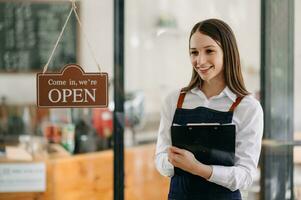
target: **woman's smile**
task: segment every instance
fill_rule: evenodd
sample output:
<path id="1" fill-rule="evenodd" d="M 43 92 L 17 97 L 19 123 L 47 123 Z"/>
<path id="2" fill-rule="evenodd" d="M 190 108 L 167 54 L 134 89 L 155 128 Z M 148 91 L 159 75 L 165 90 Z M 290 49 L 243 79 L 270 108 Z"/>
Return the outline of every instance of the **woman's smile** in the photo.
<path id="1" fill-rule="evenodd" d="M 204 74 L 208 74 L 208 72 L 215 66 L 209 66 L 211 67 L 201 68 L 197 68 L 197 71 L 200 73 L 206 75 Z"/>

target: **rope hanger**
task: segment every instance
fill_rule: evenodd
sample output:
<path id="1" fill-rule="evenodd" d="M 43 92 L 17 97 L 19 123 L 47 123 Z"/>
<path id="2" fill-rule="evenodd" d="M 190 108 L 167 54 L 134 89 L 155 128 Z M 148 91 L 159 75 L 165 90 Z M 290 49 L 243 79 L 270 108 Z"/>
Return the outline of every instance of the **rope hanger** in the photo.
<path id="1" fill-rule="evenodd" d="M 96 58 L 93 50 L 87 37 L 85 32 L 78 14 L 76 8 L 77 10 L 77 7 L 75 1 L 76 0 L 70 0 L 72 6 L 69 13 L 67 18 L 63 26 L 58 38 L 54 47 L 48 59 L 48 60 L 43 69 L 43 74 L 47 71 L 48 67 L 58 45 L 60 41 L 65 30 L 67 24 L 70 18 L 72 13 L 74 12 L 76 18 L 78 23 L 79 23 L 82 33 L 83 31 L 84 38 L 88 45 L 88 47 L 93 58 L 101 74 L 101 68 Z"/>

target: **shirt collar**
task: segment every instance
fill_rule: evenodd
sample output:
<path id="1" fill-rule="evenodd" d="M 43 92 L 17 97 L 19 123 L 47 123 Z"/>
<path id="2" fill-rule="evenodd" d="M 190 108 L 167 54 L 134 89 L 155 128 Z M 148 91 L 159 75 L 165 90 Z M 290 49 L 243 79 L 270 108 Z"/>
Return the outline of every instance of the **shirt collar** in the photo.
<path id="1" fill-rule="evenodd" d="M 198 86 L 195 87 L 190 90 L 190 91 L 195 94 L 199 93 L 200 90 Z"/>
<path id="2" fill-rule="evenodd" d="M 236 101 L 237 95 L 230 90 L 228 86 L 227 85 L 223 91 L 223 93 L 227 96 L 234 102 Z"/>
<path id="3" fill-rule="evenodd" d="M 237 95 L 232 92 L 228 87 L 227 85 L 222 92 L 217 96 L 219 97 L 226 96 L 234 102 L 236 101 Z M 201 92 L 202 96 L 204 96 L 205 97 L 203 93 L 199 88 L 198 86 L 193 88 L 192 87 L 191 92 L 195 94 L 200 94 Z"/>

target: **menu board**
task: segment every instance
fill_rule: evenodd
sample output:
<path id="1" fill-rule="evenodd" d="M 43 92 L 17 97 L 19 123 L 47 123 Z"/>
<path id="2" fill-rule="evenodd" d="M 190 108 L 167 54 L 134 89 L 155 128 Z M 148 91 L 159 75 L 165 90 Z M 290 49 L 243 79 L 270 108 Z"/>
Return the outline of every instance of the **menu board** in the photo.
<path id="1" fill-rule="evenodd" d="M 53 2 L 49 1 L 45 2 L 27 2 L 17 1 L 13 2 L 9 1 L 0 1 L 0 72 L 41 72 L 48 59 L 64 24 L 71 8 L 71 4 L 69 1 L 59 2 L 57 1 Z M 73 13 L 70 18 L 62 38 L 49 65 L 48 71 L 57 71 L 68 63 L 76 63 L 76 38 L 77 34 L 76 29 L 77 22 Z"/>

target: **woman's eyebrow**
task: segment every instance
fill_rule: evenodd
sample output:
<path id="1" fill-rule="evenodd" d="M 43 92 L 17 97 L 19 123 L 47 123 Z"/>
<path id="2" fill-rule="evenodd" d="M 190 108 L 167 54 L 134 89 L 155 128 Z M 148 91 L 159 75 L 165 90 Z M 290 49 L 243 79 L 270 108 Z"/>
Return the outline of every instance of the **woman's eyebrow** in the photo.
<path id="1" fill-rule="evenodd" d="M 204 48 L 216 47 L 218 46 L 213 45 L 208 45 L 203 47 L 201 48 Z M 198 48 L 192 47 L 189 48 L 192 50 L 194 50 Z"/>
<path id="2" fill-rule="evenodd" d="M 208 46 L 204 46 L 203 48 L 216 47 L 215 45 L 206 45 Z"/>

